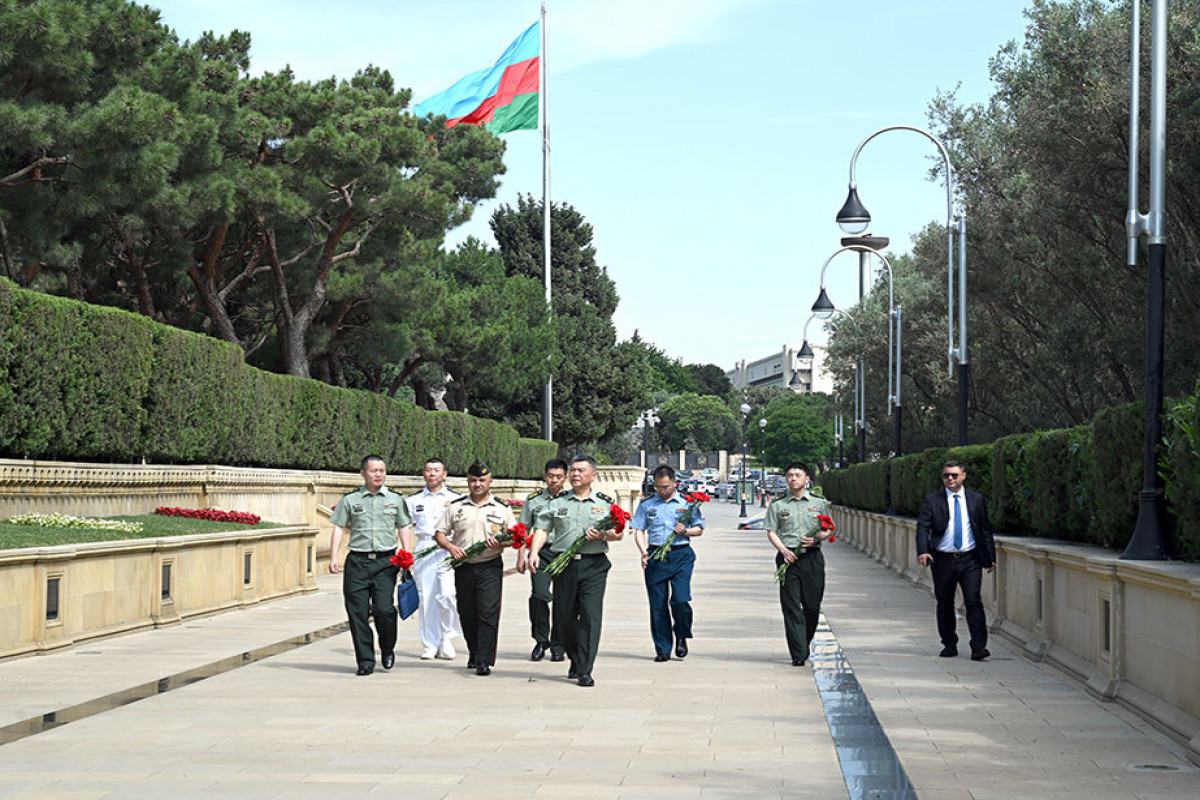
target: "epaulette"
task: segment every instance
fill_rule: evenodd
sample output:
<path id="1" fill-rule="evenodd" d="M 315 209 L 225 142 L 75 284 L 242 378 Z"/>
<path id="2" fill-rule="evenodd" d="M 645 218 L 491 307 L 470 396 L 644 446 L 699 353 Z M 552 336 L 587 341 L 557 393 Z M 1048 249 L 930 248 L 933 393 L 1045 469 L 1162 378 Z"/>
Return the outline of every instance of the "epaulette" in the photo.
<path id="1" fill-rule="evenodd" d="M 447 505 L 451 505 L 462 501 L 468 498 L 469 495 L 462 495 L 450 501 Z"/>
<path id="2" fill-rule="evenodd" d="M 596 496 L 605 502 L 611 505 L 616 503 L 613 499 L 607 495 L 601 492 L 596 492 Z"/>
<path id="3" fill-rule="evenodd" d="M 554 500 L 565 497 L 572 491 L 565 489 L 554 495 L 549 499 Z"/>
<path id="4" fill-rule="evenodd" d="M 541 495 L 543 490 L 535 490 L 527 495 L 527 500 L 531 500 Z"/>
<path id="5" fill-rule="evenodd" d="M 507 507 L 509 506 L 509 501 L 503 498 L 493 498 L 501 505 Z"/>

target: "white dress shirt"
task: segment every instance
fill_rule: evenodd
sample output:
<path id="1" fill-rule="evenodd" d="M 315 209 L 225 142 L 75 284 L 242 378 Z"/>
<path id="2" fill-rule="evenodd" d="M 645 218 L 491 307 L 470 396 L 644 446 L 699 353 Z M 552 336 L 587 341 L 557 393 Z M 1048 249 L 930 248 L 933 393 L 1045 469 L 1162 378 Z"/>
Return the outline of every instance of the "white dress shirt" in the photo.
<path id="1" fill-rule="evenodd" d="M 936 549 L 940 551 L 949 553 L 970 551 L 975 548 L 975 542 L 967 509 L 967 500 L 964 491 L 956 493 L 945 490 L 949 513 L 947 528 Z M 962 512 L 963 518 L 963 540 L 961 549 L 956 549 L 954 545 L 954 523 L 956 512 L 955 498 L 957 494 L 959 500 L 958 505 Z"/>

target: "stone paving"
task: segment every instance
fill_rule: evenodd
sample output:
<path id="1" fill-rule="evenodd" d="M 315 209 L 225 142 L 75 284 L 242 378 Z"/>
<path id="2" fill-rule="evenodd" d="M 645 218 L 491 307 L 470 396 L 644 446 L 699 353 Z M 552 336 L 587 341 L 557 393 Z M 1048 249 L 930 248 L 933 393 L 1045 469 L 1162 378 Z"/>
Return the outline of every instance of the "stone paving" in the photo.
<path id="1" fill-rule="evenodd" d="M 195 683 L 0 746 L 0 798 L 319 798 L 391 795 L 409 798 L 547 797 L 590 798 L 836 798 L 875 796 L 848 792 L 812 672 L 789 666 L 778 608 L 770 548 L 761 532 L 735 532 L 737 506 L 714 502 L 706 511 L 713 527 L 697 543 L 699 559 L 694 584 L 697 637 L 686 660 L 654 664 L 642 578 L 631 540 L 615 545 L 595 688 L 585 689 L 565 679 L 565 664 L 528 662 L 527 577 L 506 577 L 499 660 L 491 677 L 476 677 L 464 662 L 419 661 L 414 619 L 402 624 L 396 669 L 356 678 L 349 636 L 342 634 Z M 1177 746 L 1121 707 L 1092 700 L 1079 685 L 993 639 L 990 662 L 938 658 L 931 597 L 847 546 L 829 547 L 826 619 L 921 799 L 1132 798 L 1143 800 L 1200 796 L 1200 775 Z M 165 629 L 85 644 L 59 654 L 0 663 L 0 727 L 208 664 L 343 621 L 338 578 L 324 577 L 319 592 Z"/>

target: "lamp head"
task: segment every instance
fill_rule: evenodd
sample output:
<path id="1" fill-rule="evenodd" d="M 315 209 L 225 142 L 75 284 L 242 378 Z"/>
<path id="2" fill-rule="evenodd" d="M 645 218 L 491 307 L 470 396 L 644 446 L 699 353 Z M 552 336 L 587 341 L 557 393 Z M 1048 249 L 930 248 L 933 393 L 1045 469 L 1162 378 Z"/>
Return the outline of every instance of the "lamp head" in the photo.
<path id="1" fill-rule="evenodd" d="M 852 236 L 860 234 L 866 231 L 871 220 L 871 216 L 860 201 L 855 187 L 850 187 L 846 202 L 836 216 L 836 221 L 843 232 Z"/>
<path id="2" fill-rule="evenodd" d="M 765 418 L 761 418 L 758 423 L 760 427 L 760 428 L 764 429 L 767 425 L 767 421 Z"/>
<path id="3" fill-rule="evenodd" d="M 748 415 L 751 410 L 751 406 L 745 403 L 740 405 L 740 410 L 744 415 Z"/>
<path id="4" fill-rule="evenodd" d="M 812 312 L 817 318 L 825 320 L 832 317 L 836 308 L 828 296 L 825 287 L 822 286 L 818 297 L 812 307 Z"/>
<path id="5" fill-rule="evenodd" d="M 800 358 L 813 358 L 815 354 L 808 342 L 807 339 L 805 339 L 800 350 L 798 351 L 797 356 Z"/>

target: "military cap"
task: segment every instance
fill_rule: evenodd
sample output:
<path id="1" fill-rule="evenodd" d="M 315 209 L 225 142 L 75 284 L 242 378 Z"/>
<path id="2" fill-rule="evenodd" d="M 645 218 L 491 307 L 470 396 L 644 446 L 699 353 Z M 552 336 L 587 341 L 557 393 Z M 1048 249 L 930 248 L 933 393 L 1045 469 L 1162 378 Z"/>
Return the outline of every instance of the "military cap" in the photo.
<path id="1" fill-rule="evenodd" d="M 470 466 L 467 471 L 467 476 L 478 477 L 483 477 L 491 474 L 488 466 L 481 459 L 476 459 Z"/>

